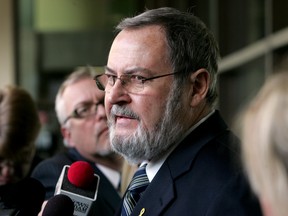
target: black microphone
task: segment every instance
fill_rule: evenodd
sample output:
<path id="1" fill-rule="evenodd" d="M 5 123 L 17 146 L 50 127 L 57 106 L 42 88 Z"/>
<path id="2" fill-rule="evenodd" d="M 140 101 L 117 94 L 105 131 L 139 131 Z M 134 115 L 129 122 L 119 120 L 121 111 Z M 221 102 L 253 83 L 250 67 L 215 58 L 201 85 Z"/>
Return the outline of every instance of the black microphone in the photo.
<path id="1" fill-rule="evenodd" d="M 41 209 L 42 204 L 45 198 L 45 189 L 43 185 L 37 180 L 32 178 L 26 178 L 16 183 L 4 185 L 0 187 L 0 212 L 3 212 L 2 215 L 6 212 L 6 215 L 25 216 L 29 215 L 30 216 L 37 216 Z"/>
<path id="2" fill-rule="evenodd" d="M 59 194 L 49 199 L 42 213 L 42 216 L 64 216 L 62 215 L 69 216 L 73 216 L 74 208 L 74 204 L 70 197 L 67 196 L 63 194 Z"/>
<path id="3" fill-rule="evenodd" d="M 94 169 L 88 162 L 82 161 L 77 161 L 69 166 L 67 165 L 63 167 L 61 174 L 56 185 L 55 194 L 63 194 L 69 196 L 72 200 L 74 204 L 74 216 L 88 216 L 92 205 L 95 201 L 97 197 L 98 188 L 100 179 L 100 177 L 94 173 Z"/>

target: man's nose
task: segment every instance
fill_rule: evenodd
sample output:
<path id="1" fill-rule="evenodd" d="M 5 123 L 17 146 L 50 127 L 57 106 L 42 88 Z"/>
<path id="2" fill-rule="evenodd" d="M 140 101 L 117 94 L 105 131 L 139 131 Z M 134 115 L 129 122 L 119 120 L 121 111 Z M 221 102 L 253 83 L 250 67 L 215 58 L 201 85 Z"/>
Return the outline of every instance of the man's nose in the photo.
<path id="1" fill-rule="evenodd" d="M 124 103 L 129 103 L 131 100 L 130 96 L 128 92 L 124 87 L 125 83 L 121 83 L 123 82 L 119 79 L 118 78 L 115 82 L 115 84 L 108 90 L 110 91 L 105 93 L 107 94 L 105 95 L 107 102 L 111 104 L 111 105 L 115 104 Z"/>

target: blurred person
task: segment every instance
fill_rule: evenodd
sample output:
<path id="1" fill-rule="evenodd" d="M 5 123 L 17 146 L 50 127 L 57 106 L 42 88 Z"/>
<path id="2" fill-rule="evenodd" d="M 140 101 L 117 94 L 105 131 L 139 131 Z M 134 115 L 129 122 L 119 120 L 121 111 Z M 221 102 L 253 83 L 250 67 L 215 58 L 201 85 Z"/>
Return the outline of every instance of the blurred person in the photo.
<path id="1" fill-rule="evenodd" d="M 112 151 L 110 145 L 108 137 L 108 128 L 104 105 L 104 93 L 98 90 L 93 80 L 95 73 L 89 67 L 84 67 L 72 72 L 59 88 L 55 102 L 55 108 L 58 120 L 61 126 L 61 132 L 63 136 L 67 151 L 59 153 L 54 156 L 43 161 L 34 169 L 32 176 L 40 181 L 46 189 L 46 201 L 54 195 L 56 185 L 64 165 L 70 165 L 75 162 L 80 160 L 89 162 L 93 167 L 96 174 L 100 176 L 100 181 L 98 190 L 97 199 L 93 208 L 94 213 L 100 215 L 113 215 L 121 200 L 118 191 L 120 180 L 120 175 L 123 160 L 122 157 Z"/>
<path id="2" fill-rule="evenodd" d="M 49 115 L 48 111 L 44 110 L 39 110 L 38 113 L 40 120 L 41 125 L 41 129 L 37 138 L 36 143 L 36 153 L 43 158 L 45 158 L 53 156 L 57 150 L 57 136 L 55 132 L 57 128 L 52 125 L 51 120 L 52 119 Z"/>
<path id="3" fill-rule="evenodd" d="M 276 73 L 267 79 L 264 85 L 250 103 L 239 116 L 240 128 L 243 145 L 243 162 L 247 170 L 248 176 L 254 190 L 259 197 L 263 212 L 265 216 L 284 216 L 288 215 L 288 159 L 288 138 L 287 134 L 288 128 L 288 69 L 284 72 Z"/>
<path id="4" fill-rule="evenodd" d="M 40 158 L 35 154 L 36 150 L 36 146 L 35 142 L 41 126 L 36 105 L 30 94 L 24 89 L 17 86 L 9 85 L 0 89 L 0 215 L 28 215 L 33 216 L 38 214 L 45 195 L 44 187 L 36 180 L 29 177 L 32 169 L 39 162 Z"/>
<path id="5" fill-rule="evenodd" d="M 36 147 L 35 142 L 41 127 L 36 105 L 30 94 L 24 89 L 20 87 L 9 85 L 11 86 L 6 86 L 0 89 L 0 185 L 4 185 L 17 182 L 29 176 L 30 171 L 38 160 L 36 160 L 35 153 Z"/>
<path id="6" fill-rule="evenodd" d="M 121 174 L 121 184 L 120 193 L 122 197 L 125 193 L 127 189 L 134 174 L 138 168 L 139 166 L 139 164 L 134 164 L 134 165 L 127 162 L 129 161 L 125 160 L 124 160 L 122 169 Z"/>
<path id="7" fill-rule="evenodd" d="M 122 207 L 115 215 L 174 215 L 200 215 L 213 216 L 249 215 L 257 216 L 262 214 L 258 201 L 252 193 L 241 168 L 238 138 L 231 132 L 219 113 L 215 108 L 216 97 L 216 82 L 219 54 L 218 46 L 213 36 L 201 20 L 189 13 L 184 13 L 172 8 L 160 8 L 146 11 L 140 15 L 122 20 L 116 28 L 118 32 L 112 44 L 104 74 L 94 77 L 98 88 L 105 91 L 105 107 L 108 119 L 110 134 L 110 141 L 113 149 L 121 154 L 131 163 L 137 164 L 142 163 L 141 167 L 135 174 L 124 196 Z"/>

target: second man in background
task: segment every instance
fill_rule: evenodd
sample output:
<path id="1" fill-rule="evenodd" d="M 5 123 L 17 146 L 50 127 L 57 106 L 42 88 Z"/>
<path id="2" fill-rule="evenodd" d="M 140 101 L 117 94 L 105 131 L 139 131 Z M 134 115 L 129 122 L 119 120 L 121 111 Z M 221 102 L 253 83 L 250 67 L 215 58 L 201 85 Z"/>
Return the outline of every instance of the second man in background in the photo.
<path id="1" fill-rule="evenodd" d="M 55 187 L 64 165 L 70 165 L 75 162 L 80 160 L 89 162 L 93 167 L 96 174 L 100 176 L 100 182 L 96 201 L 90 212 L 95 215 L 104 215 L 106 216 L 113 215 L 120 202 L 119 190 L 120 178 L 120 172 L 122 168 L 122 158 L 118 155 L 112 152 L 108 137 L 108 129 L 104 106 L 104 93 L 97 89 L 93 80 L 95 74 L 88 68 L 80 68 L 71 74 L 63 83 L 60 87 L 56 97 L 56 101 L 55 106 L 58 119 L 61 126 L 61 131 L 65 143 L 68 148 L 67 152 L 61 153 L 51 158 L 45 160 L 34 169 L 32 176 L 40 181 L 46 187 L 46 200 L 54 195 Z"/>

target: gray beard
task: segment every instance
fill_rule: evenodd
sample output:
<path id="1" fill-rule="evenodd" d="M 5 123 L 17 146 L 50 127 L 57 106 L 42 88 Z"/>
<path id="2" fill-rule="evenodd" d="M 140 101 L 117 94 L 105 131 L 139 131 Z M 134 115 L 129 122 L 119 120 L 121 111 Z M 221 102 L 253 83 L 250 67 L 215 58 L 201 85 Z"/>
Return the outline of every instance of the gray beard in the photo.
<path id="1" fill-rule="evenodd" d="M 177 142 L 184 133 L 183 128 L 180 121 L 179 123 L 179 117 L 178 117 L 181 112 L 181 99 L 182 92 L 177 86 L 175 83 L 168 97 L 164 114 L 159 120 L 155 126 L 150 130 L 144 127 L 137 114 L 132 111 L 128 108 L 124 106 L 114 105 L 111 110 L 111 117 L 108 122 L 110 132 L 109 135 L 111 144 L 113 150 L 120 154 L 130 163 L 138 164 L 144 161 L 152 160 L 156 160 L 162 156 L 170 150 Z M 129 136 L 121 136 L 115 134 L 115 117 L 114 117 L 116 113 L 121 114 L 135 118 L 139 120 L 139 125 L 134 133 Z"/>

